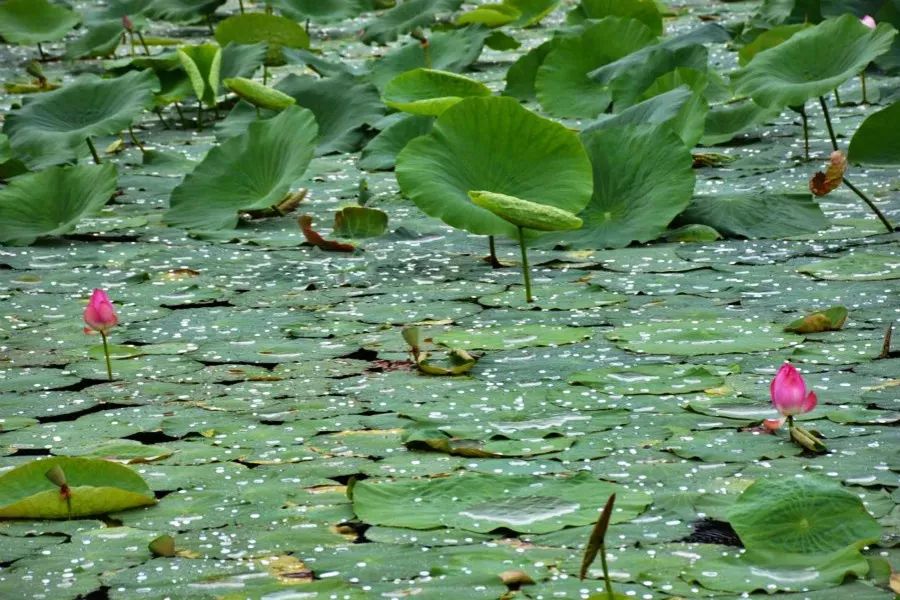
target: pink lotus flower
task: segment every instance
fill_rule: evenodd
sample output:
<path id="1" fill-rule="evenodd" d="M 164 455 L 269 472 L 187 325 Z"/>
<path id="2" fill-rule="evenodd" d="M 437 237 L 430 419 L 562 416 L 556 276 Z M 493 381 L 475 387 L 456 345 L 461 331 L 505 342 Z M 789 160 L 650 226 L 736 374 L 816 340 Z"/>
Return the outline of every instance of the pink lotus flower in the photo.
<path id="1" fill-rule="evenodd" d="M 771 397 L 773 406 L 785 417 L 790 417 L 811 411 L 817 404 L 816 394 L 812 391 L 807 392 L 805 383 L 799 372 L 789 363 L 785 363 L 780 369 L 771 383 L 770 388 Z"/>
<path id="2" fill-rule="evenodd" d="M 876 29 L 876 21 L 871 15 L 866 15 L 859 20 L 864 24 L 864 25 L 871 29 Z"/>
<path id="3" fill-rule="evenodd" d="M 84 312 L 83 318 L 88 327 L 84 328 L 86 333 L 90 333 L 91 330 L 99 332 L 104 335 L 119 322 L 113 306 L 106 292 L 101 289 L 94 289 L 90 300 Z"/>

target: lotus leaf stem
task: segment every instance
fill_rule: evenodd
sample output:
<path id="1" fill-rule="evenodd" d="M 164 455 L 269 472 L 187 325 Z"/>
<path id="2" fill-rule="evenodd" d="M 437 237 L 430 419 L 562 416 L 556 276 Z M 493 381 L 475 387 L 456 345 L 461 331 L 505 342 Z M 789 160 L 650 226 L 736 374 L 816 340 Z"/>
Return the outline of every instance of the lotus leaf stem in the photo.
<path id="1" fill-rule="evenodd" d="M 130 56 L 134 57 L 136 54 L 135 49 L 134 38 L 134 34 L 130 32 L 129 31 L 128 38 L 129 36 L 130 52 Z"/>
<path id="2" fill-rule="evenodd" d="M 860 77 L 862 92 L 862 104 L 868 104 L 867 95 L 867 90 L 865 70 L 860 73 Z"/>
<path id="3" fill-rule="evenodd" d="M 43 50 L 42 46 L 40 42 L 38 42 L 37 45 L 37 49 L 38 49 L 41 61 L 45 61 L 46 60 L 46 56 Z"/>
<path id="4" fill-rule="evenodd" d="M 100 332 L 103 344 L 106 365 L 108 377 L 110 381 L 113 381 L 113 375 L 111 363 L 110 352 L 108 344 L 108 340 L 107 336 L 105 332 L 102 331 Z"/>
<path id="5" fill-rule="evenodd" d="M 197 130 L 202 132 L 202 123 L 203 115 L 202 106 L 202 102 L 198 98 L 197 113 Z"/>
<path id="6" fill-rule="evenodd" d="M 833 150 L 837 151 L 838 147 L 830 116 L 824 96 L 820 96 L 819 99 L 823 112 L 827 128 L 833 149 Z"/>
<path id="7" fill-rule="evenodd" d="M 840 97 L 838 88 L 836 86 L 833 91 L 835 98 L 835 102 L 837 106 L 841 106 L 842 104 Z"/>
<path id="8" fill-rule="evenodd" d="M 132 126 L 129 126 L 128 129 L 130 137 L 135 146 L 137 146 L 142 153 L 144 153 L 145 149 L 143 145 L 140 141 L 136 136 Z"/>
<path id="9" fill-rule="evenodd" d="M 142 32 L 138 31 L 137 30 L 137 35 L 139 39 L 141 44 L 144 49 L 147 56 L 150 56 L 150 51 L 148 46 L 142 34 Z"/>
<path id="10" fill-rule="evenodd" d="M 525 286 L 525 290 L 526 302 L 530 303 L 534 302 L 531 289 L 531 283 L 527 253 L 524 235 L 524 228 L 520 226 L 518 229 L 518 238 L 521 252 L 522 262 L 522 269 Z"/>
<path id="11" fill-rule="evenodd" d="M 243 0 L 239 0 L 239 4 L 240 12 L 243 14 L 245 11 L 244 7 Z"/>
<path id="12" fill-rule="evenodd" d="M 855 193 L 859 198 L 863 200 L 870 209 L 884 225 L 888 232 L 894 232 L 894 227 L 887 218 L 867 195 L 855 186 L 845 177 L 842 178 L 843 183 Z M 824 97 L 819 97 L 820 102 L 833 148 L 837 152 L 838 147 L 829 112 Z"/>
<path id="13" fill-rule="evenodd" d="M 97 151 L 90 137 L 86 137 L 85 140 L 88 147 L 92 155 L 95 164 L 101 164 L 101 160 Z"/>
<path id="14" fill-rule="evenodd" d="M 267 65 L 263 64 L 263 85 L 267 85 L 268 76 L 268 72 Z"/>
<path id="15" fill-rule="evenodd" d="M 800 106 L 800 110 L 799 110 L 801 117 L 803 126 L 804 140 L 804 152 L 805 160 L 809 162 L 809 140 L 808 117 L 805 108 L 805 104 Z"/>
<path id="16" fill-rule="evenodd" d="M 184 115 L 178 102 L 174 102 L 174 106 L 179 116 L 182 126 L 182 127 L 186 127 L 186 120 Z"/>
<path id="17" fill-rule="evenodd" d="M 609 575 L 606 552 L 606 547 L 604 543 L 600 547 L 600 551 L 601 567 L 603 572 L 605 589 L 608 600 L 614 600 L 614 594 Z"/>
<path id="18" fill-rule="evenodd" d="M 496 249 L 495 240 L 494 236 L 488 236 L 489 240 L 489 255 L 488 259 L 493 269 L 501 268 L 503 265 L 499 260 L 496 253 Z"/>
<path id="19" fill-rule="evenodd" d="M 842 180 L 845 185 L 849 188 L 861 199 L 862 199 L 882 223 L 889 233 L 894 231 L 894 227 L 886 216 L 874 203 L 867 195 L 855 186 L 845 177 Z"/>
<path id="20" fill-rule="evenodd" d="M 163 115 L 160 109 L 160 108 L 157 107 L 153 109 L 154 112 L 165 129 L 169 129 L 170 128 Z"/>

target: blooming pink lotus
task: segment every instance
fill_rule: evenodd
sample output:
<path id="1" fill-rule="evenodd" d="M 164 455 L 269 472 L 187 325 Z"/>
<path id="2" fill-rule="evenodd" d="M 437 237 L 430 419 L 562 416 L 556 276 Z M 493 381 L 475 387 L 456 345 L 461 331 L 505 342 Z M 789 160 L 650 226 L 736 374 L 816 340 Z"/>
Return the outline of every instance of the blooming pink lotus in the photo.
<path id="1" fill-rule="evenodd" d="M 101 334 L 106 361 L 107 372 L 110 382 L 113 378 L 111 362 L 107 336 L 108 331 L 118 324 L 118 319 L 113 306 L 106 292 L 101 289 L 94 289 L 83 316 L 84 322 L 88 325 L 84 329 L 85 333 L 97 332 Z"/>
<path id="2" fill-rule="evenodd" d="M 817 403 L 817 398 L 815 392 L 806 390 L 806 385 L 802 377 L 794 366 L 786 362 L 780 369 L 770 385 L 770 391 L 773 406 L 784 416 L 789 417 L 808 412 L 814 409 Z"/>
<path id="3" fill-rule="evenodd" d="M 106 292 L 101 289 L 94 289 L 89 302 L 84 312 L 84 322 L 89 326 L 84 329 L 87 334 L 92 330 L 100 333 L 105 334 L 119 322 L 113 306 Z"/>

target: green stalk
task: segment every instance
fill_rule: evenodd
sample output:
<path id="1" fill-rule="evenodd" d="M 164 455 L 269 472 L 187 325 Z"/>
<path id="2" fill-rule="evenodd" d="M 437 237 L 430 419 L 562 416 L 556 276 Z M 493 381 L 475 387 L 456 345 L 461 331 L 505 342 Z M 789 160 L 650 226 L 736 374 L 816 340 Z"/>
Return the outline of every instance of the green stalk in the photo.
<path id="1" fill-rule="evenodd" d="M 130 137 L 132 141 L 139 149 L 143 153 L 145 152 L 145 148 L 138 138 L 137 138 L 135 134 L 132 126 L 129 126 L 128 129 Z"/>
<path id="2" fill-rule="evenodd" d="M 184 115 L 181 109 L 180 104 L 176 101 L 175 103 L 174 101 L 174 106 L 181 122 L 182 127 L 186 128 L 187 126 L 186 120 Z"/>
<path id="3" fill-rule="evenodd" d="M 489 238 L 489 261 L 493 269 L 501 268 L 503 265 L 499 260 L 496 253 L 496 249 L 495 240 L 494 236 L 490 235 Z"/>
<path id="4" fill-rule="evenodd" d="M 137 30 L 137 35 L 140 41 L 140 42 L 144 49 L 147 56 L 150 56 L 150 51 L 148 46 L 145 41 L 144 36 L 143 38 L 142 32 L 138 31 Z"/>
<path id="5" fill-rule="evenodd" d="M 86 137 L 86 142 L 92 155 L 95 164 L 101 164 L 101 160 L 97 151 L 90 137 Z"/>
<path id="6" fill-rule="evenodd" d="M 808 118 L 804 104 L 800 108 L 800 113 L 803 125 L 804 141 L 804 152 L 805 160 L 809 162 L 809 141 Z"/>
<path id="7" fill-rule="evenodd" d="M 197 113 L 197 129 L 198 131 L 202 131 L 202 102 L 198 100 Z"/>
<path id="8" fill-rule="evenodd" d="M 37 49 L 38 49 L 41 61 L 42 61 L 46 60 L 46 56 L 43 50 L 41 43 L 37 42 Z"/>
<path id="9" fill-rule="evenodd" d="M 894 227 L 888 219 L 867 195 L 855 186 L 844 176 L 841 181 L 862 200 L 876 216 L 886 228 L 888 232 L 894 232 Z M 824 97 L 820 97 L 820 103 L 822 108 L 833 149 L 838 150 L 836 138 L 831 121 L 829 112 Z"/>
<path id="10" fill-rule="evenodd" d="M 263 66 L 263 85 L 267 85 L 268 75 L 268 71 L 267 66 L 265 63 Z"/>
<path id="11" fill-rule="evenodd" d="M 533 302 L 533 298 L 531 290 L 531 282 L 526 248 L 524 236 L 524 227 L 518 227 L 518 237 L 520 246 L 522 261 L 522 269 L 525 287 L 526 302 L 531 303 Z"/>
<path id="12" fill-rule="evenodd" d="M 108 340 L 107 336 L 105 332 L 101 331 L 100 333 L 102 338 L 105 356 L 108 377 L 110 381 L 114 381 L 111 363 L 110 353 L 108 344 Z"/>
<path id="13" fill-rule="evenodd" d="M 821 107 L 823 111 L 824 116 L 827 128 L 830 138 L 833 150 L 838 151 L 838 146 L 830 117 L 830 114 L 827 107 L 824 96 L 819 97 Z"/>
<path id="14" fill-rule="evenodd" d="M 242 15 L 245 11 L 244 7 L 243 0 L 239 0 L 240 13 L 241 11 Z"/>
<path id="15" fill-rule="evenodd" d="M 839 94 L 839 90 L 836 86 L 833 91 L 834 92 L 835 100 L 837 106 L 841 106 L 842 105 Z"/>
<path id="16" fill-rule="evenodd" d="M 789 430 L 789 431 L 793 429 L 794 427 L 794 419 L 793 415 L 788 415 L 787 418 L 787 422 Z"/>
<path id="17" fill-rule="evenodd" d="M 868 104 L 867 95 L 867 91 L 865 71 L 862 71 L 860 74 L 861 85 L 862 89 L 862 104 Z"/>
<path id="18" fill-rule="evenodd" d="M 609 575 L 608 568 L 605 544 L 602 544 L 600 548 L 601 565 L 604 577 L 604 582 L 608 600 L 614 600 L 614 595 Z"/>

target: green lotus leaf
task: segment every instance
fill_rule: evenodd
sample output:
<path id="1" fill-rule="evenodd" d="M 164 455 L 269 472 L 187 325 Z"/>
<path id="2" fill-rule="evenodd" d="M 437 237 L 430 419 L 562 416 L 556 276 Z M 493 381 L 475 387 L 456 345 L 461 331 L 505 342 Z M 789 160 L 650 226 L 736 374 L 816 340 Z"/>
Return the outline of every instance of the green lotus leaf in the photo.
<path id="1" fill-rule="evenodd" d="M 644 493 L 628 491 L 583 472 L 568 478 L 545 478 L 537 483 L 533 476 L 511 476 L 465 473 L 441 479 L 388 481 L 368 480 L 358 483 L 354 490 L 353 503 L 354 513 L 366 523 L 424 529 L 446 526 L 475 531 L 489 531 L 502 527 L 516 531 L 540 533 L 559 530 L 567 526 L 591 524 L 596 518 L 596 499 L 617 492 L 617 510 L 613 517 L 614 523 L 627 520 L 641 513 L 650 500 Z"/>
<path id="2" fill-rule="evenodd" d="M 611 16 L 630 18 L 643 22 L 655 35 L 661 35 L 663 31 L 662 16 L 654 0 L 581 0 L 580 4 L 568 14 L 567 20 L 571 23 L 580 23 L 587 19 L 600 19 Z"/>
<path id="3" fill-rule="evenodd" d="M 580 230 L 554 236 L 554 242 L 570 245 L 576 248 L 623 247 L 634 241 L 650 241 L 663 233 L 668 225 L 690 202 L 694 186 L 694 177 L 691 155 L 677 135 L 666 125 L 652 126 L 632 126 L 596 129 L 585 136 L 585 144 L 592 161 L 594 173 L 594 191 L 590 203 L 579 215 L 585 222 Z"/>
<path id="4" fill-rule="evenodd" d="M 299 21 L 310 20 L 316 22 L 334 22 L 357 17 L 363 12 L 369 10 L 374 6 L 372 0 L 272 0 L 268 2 L 286 16 Z"/>
<path id="5" fill-rule="evenodd" d="M 849 546 L 859 549 L 881 537 L 881 526 L 867 511 L 860 498 L 837 482 L 812 476 L 784 479 L 759 479 L 744 491 L 728 512 L 728 520 L 748 550 L 754 552 L 776 552 L 783 555 L 827 553 L 842 550 Z"/>
<path id="6" fill-rule="evenodd" d="M 219 46 L 211 44 L 182 47 L 177 50 L 177 55 L 182 67 L 187 73 L 195 96 L 207 106 L 215 105 L 217 93 L 220 85 L 222 50 Z"/>
<path id="7" fill-rule="evenodd" d="M 120 20 L 113 20 L 90 26 L 82 36 L 71 42 L 67 43 L 65 55 L 66 59 L 73 59 L 87 57 L 93 57 L 110 56 L 114 53 L 122 38 L 123 27 Z"/>
<path id="8" fill-rule="evenodd" d="M 582 220 L 572 213 L 568 211 L 536 202 L 527 201 L 508 195 L 486 191 L 469 191 L 468 195 L 474 204 L 488 210 L 516 226 L 541 231 L 556 231 L 577 229 L 582 226 Z"/>
<path id="9" fill-rule="evenodd" d="M 473 204 L 468 197 L 469 190 L 486 190 L 552 206 L 576 213 L 586 205 L 590 198 L 592 183 L 590 162 L 576 135 L 561 125 L 538 116 L 524 108 L 513 98 L 486 97 L 465 99 L 445 111 L 436 121 L 431 132 L 410 142 L 398 156 L 396 174 L 401 190 L 427 214 L 458 228 L 482 235 L 504 234 L 512 237 L 517 233 L 513 226 L 490 212 Z"/>
<path id="10" fill-rule="evenodd" d="M 888 51 L 897 32 L 890 24 L 881 23 L 873 30 L 862 24 L 857 17 L 849 14 L 837 18 L 829 19 L 815 26 L 796 33 L 783 43 L 757 54 L 747 65 L 732 76 L 736 93 L 749 95 L 762 106 L 802 106 L 808 99 L 826 94 L 860 72 L 875 58 Z"/>
<path id="11" fill-rule="evenodd" d="M 8 135 L 15 155 L 33 169 L 68 161 L 87 154 L 85 138 L 113 134 L 128 127 L 141 112 L 152 104 L 153 91 L 159 88 L 159 82 L 151 70 L 131 72 L 114 79 L 101 79 L 93 75 L 85 75 L 57 90 L 26 99 L 21 110 L 7 113 L 3 130 Z"/>
<path id="12" fill-rule="evenodd" d="M 456 329 L 433 336 L 433 342 L 450 348 L 466 348 L 470 350 L 507 350 L 532 347 L 555 346 L 578 343 L 592 337 L 594 330 L 588 327 L 548 326 L 537 324 L 509 325 L 465 330 Z"/>
<path id="13" fill-rule="evenodd" d="M 712 107 L 706 115 L 704 131 L 700 140 L 704 145 L 713 145 L 726 143 L 751 128 L 767 122 L 778 116 L 780 109 L 776 107 L 763 107 L 749 99 Z"/>
<path id="14" fill-rule="evenodd" d="M 458 16 L 456 20 L 456 25 L 461 26 L 472 24 L 481 25 L 491 28 L 502 26 L 517 20 L 521 15 L 520 11 L 513 7 L 505 4 L 484 4 L 477 7 Z"/>
<path id="15" fill-rule="evenodd" d="M 15 468 L 0 475 L 0 518 L 57 519 L 98 515 L 156 504 L 157 500 L 145 481 L 129 467 L 99 459 L 52 457 L 42 460 L 35 460 Z M 62 471 L 70 496 L 68 504 L 57 485 L 51 482 L 45 474 L 50 470 Z"/>
<path id="16" fill-rule="evenodd" d="M 272 65 L 284 64 L 281 47 L 306 49 L 310 47 L 309 35 L 297 22 L 286 17 L 263 13 L 245 13 L 233 15 L 220 22 L 215 28 L 215 39 L 222 47 L 231 42 L 242 44 L 253 44 L 263 42 L 268 44 L 267 64 Z"/>
<path id="17" fill-rule="evenodd" d="M 484 44 L 491 49 L 501 51 L 514 50 L 521 47 L 521 42 L 514 37 L 500 30 L 493 30 L 487 38 Z"/>
<path id="18" fill-rule="evenodd" d="M 115 166 L 111 164 L 97 165 L 81 165 L 69 167 L 54 167 L 14 178 L 5 188 L 0 189 L 0 242 L 21 245 L 31 244 L 39 237 L 57 235 L 71 232 L 82 217 L 95 212 L 107 202 L 115 192 L 117 179 Z"/>
<path id="19" fill-rule="evenodd" d="M 715 367 L 695 365 L 646 364 L 623 367 L 604 367 L 575 373 L 568 377 L 570 383 L 591 387 L 612 395 L 675 394 L 684 394 L 718 387 L 724 383 L 724 379 Z"/>
<path id="20" fill-rule="evenodd" d="M 739 65 L 742 67 L 748 64 L 758 53 L 776 46 L 782 43 L 791 37 L 796 33 L 810 26 L 810 23 L 795 23 L 797 24 L 781 25 L 762 32 L 751 42 L 745 45 L 738 53 L 739 61 Z"/>
<path id="21" fill-rule="evenodd" d="M 876 165 L 893 166 L 900 165 L 900 146 L 897 142 L 897 133 L 900 129 L 900 102 L 896 102 L 887 107 L 869 115 L 862 123 L 851 138 L 847 159 L 854 163 L 860 163 L 868 165 Z"/>
<path id="22" fill-rule="evenodd" d="M 388 223 L 388 215 L 381 210 L 360 206 L 346 206 L 335 213 L 333 233 L 337 236 L 348 239 L 360 239 L 380 236 L 386 231 Z"/>
<path id="23" fill-rule="evenodd" d="M 799 272 L 811 275 L 817 279 L 835 281 L 876 281 L 900 279 L 900 263 L 896 256 L 887 253 L 865 252 L 855 252 L 836 258 L 823 260 L 797 267 Z"/>
<path id="24" fill-rule="evenodd" d="M 513 8 L 519 11 L 520 15 L 512 24 L 519 27 L 531 27 L 538 24 L 545 17 L 555 10 L 561 0 L 504 0 L 504 4 Z"/>
<path id="25" fill-rule="evenodd" d="M 536 96 L 535 84 L 538 70 L 547 56 L 564 38 L 557 36 L 535 47 L 518 58 L 509 68 L 506 75 L 506 84 L 503 94 L 524 101 L 533 100 Z"/>
<path id="26" fill-rule="evenodd" d="M 466 97 L 491 95 L 490 89 L 482 83 L 458 74 L 430 69 L 418 68 L 402 74 L 390 81 L 384 89 L 382 97 L 386 105 L 397 110 L 419 115 L 436 116 Z"/>
<path id="27" fill-rule="evenodd" d="M 210 150 L 202 162 L 172 191 L 169 210 L 164 218 L 169 225 L 185 228 L 209 230 L 233 228 L 237 223 L 239 211 L 268 208 L 282 200 L 296 180 L 304 174 L 313 154 L 317 129 L 314 116 L 309 110 L 294 106 L 284 110 L 276 117 L 250 124 L 245 135 L 229 139 Z"/>
<path id="28" fill-rule="evenodd" d="M 718 318 L 707 319 L 671 320 L 632 323 L 613 329 L 606 337 L 620 347 L 633 352 L 653 354 L 668 354 L 678 356 L 690 356 L 755 352 L 783 348 L 801 343 L 804 337 L 782 332 L 780 326 L 756 321 L 750 322 L 738 319 Z"/>
<path id="29" fill-rule="evenodd" d="M 679 223 L 707 224 L 727 237 L 760 238 L 776 238 L 819 231 L 827 228 L 830 223 L 810 193 L 775 193 L 761 191 L 757 192 L 738 192 L 709 195 L 700 195 L 694 198 L 678 219 Z"/>
<path id="30" fill-rule="evenodd" d="M 418 27 L 427 27 L 435 20 L 438 14 L 445 13 L 451 13 L 459 9 L 463 0 L 406 0 L 380 15 L 371 19 L 363 25 L 362 34 L 362 42 L 367 43 L 376 43 L 383 44 L 397 39 L 401 34 L 409 32 Z"/>
<path id="31" fill-rule="evenodd" d="M 389 170 L 394 168 L 397 156 L 409 141 L 419 136 L 427 134 L 432 127 L 435 118 L 415 115 L 403 115 L 401 119 L 386 127 L 367 144 L 362 150 L 359 161 L 359 167 L 366 170 Z"/>
<path id="32" fill-rule="evenodd" d="M 60 40 L 81 21 L 78 14 L 64 6 L 53 4 L 46 0 L 8 0 L 0 5 L 0 35 L 5 41 L 15 44 L 35 44 Z"/>
<path id="33" fill-rule="evenodd" d="M 660 93 L 666 92 L 686 83 L 693 89 L 695 82 L 678 80 L 671 74 L 679 69 L 690 69 L 696 72 L 707 73 L 708 51 L 703 45 L 692 45 L 673 49 L 660 44 L 655 47 L 651 46 L 641 62 L 613 77 L 609 82 L 609 87 L 612 94 L 614 108 L 618 111 Z M 670 79 L 667 85 L 660 84 L 667 75 Z M 703 90 L 706 82 L 702 81 L 700 90 Z M 629 56 L 635 56 L 641 53 L 636 51 Z M 619 64 L 619 60 L 609 66 Z"/>
<path id="34" fill-rule="evenodd" d="M 192 23 L 207 19 L 208 16 L 212 15 L 219 6 L 225 4 L 226 0 L 151 0 L 143 11 L 144 15 L 153 19 L 182 23 Z"/>
<path id="35" fill-rule="evenodd" d="M 535 90 L 542 107 L 550 114 L 559 117 L 592 118 L 603 112 L 609 104 L 611 97 L 604 84 L 588 79 L 587 74 L 604 65 L 615 61 L 655 42 L 657 38 L 650 29 L 638 20 L 613 17 L 607 17 L 587 28 L 577 36 L 563 38 L 550 49 L 538 70 L 535 79 Z"/>
<path id="36" fill-rule="evenodd" d="M 224 79 L 225 86 L 243 99 L 258 107 L 274 110 L 282 110 L 296 103 L 295 98 L 253 80 L 241 77 Z"/>

